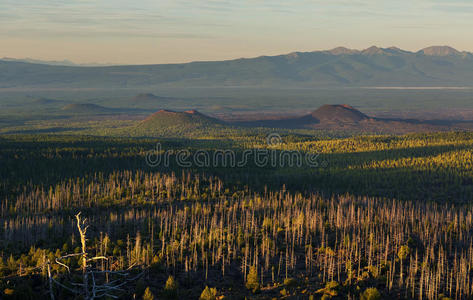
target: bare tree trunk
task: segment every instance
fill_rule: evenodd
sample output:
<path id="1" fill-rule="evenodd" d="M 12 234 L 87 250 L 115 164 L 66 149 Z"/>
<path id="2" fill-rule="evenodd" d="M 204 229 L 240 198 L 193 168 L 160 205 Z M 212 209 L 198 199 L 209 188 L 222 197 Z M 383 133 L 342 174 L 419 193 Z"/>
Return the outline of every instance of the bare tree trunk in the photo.
<path id="1" fill-rule="evenodd" d="M 53 300 L 55 299 L 53 290 L 52 279 L 51 271 L 50 266 L 50 262 L 48 259 L 47 266 L 48 275 L 49 287 L 49 291 L 51 300 Z"/>
<path id="2" fill-rule="evenodd" d="M 76 216 L 78 230 L 80 235 L 80 239 L 82 248 L 82 265 L 83 277 L 84 291 L 84 295 L 85 299 L 89 299 L 88 281 L 87 266 L 87 264 L 86 233 L 88 226 L 85 226 L 86 219 L 82 220 L 81 221 L 80 215 L 80 211 Z"/>

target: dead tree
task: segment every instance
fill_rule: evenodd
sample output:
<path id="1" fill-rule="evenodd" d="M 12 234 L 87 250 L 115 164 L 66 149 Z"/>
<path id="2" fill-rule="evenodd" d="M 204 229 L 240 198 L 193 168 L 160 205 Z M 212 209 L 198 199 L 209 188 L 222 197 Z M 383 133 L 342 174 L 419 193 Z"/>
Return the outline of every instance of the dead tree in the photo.
<path id="1" fill-rule="evenodd" d="M 82 296 L 86 300 L 91 300 L 104 297 L 119 298 L 117 294 L 126 291 L 121 288 L 131 281 L 134 281 L 143 275 L 142 271 L 130 279 L 130 268 L 122 271 L 100 270 L 93 268 L 92 261 L 109 260 L 104 256 L 96 256 L 89 258 L 87 251 L 87 239 L 86 235 L 88 227 L 86 224 L 87 219 L 81 219 L 80 212 L 75 216 L 77 223 L 77 227 L 79 232 L 81 244 L 82 253 L 75 253 L 56 258 L 55 262 L 65 268 L 69 274 L 71 272 L 70 267 L 63 262 L 64 259 L 77 256 L 81 256 L 81 261 L 82 283 L 69 282 L 69 286 L 60 282 L 53 278 L 50 269 L 50 263 L 48 260 L 48 272 L 50 296 L 52 300 L 55 300 L 53 286 L 54 284 L 61 288 L 65 289 L 78 296 Z M 116 275 L 117 279 L 109 282 L 106 279 L 104 283 L 99 283 L 101 280 L 100 275 L 107 275 L 109 276 Z"/>

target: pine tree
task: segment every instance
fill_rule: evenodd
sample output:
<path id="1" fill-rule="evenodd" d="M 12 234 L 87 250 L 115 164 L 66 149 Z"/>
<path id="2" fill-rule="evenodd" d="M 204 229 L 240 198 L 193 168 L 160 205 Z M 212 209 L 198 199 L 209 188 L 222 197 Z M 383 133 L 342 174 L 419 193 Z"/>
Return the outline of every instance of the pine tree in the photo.
<path id="1" fill-rule="evenodd" d="M 209 288 L 207 285 L 206 287 L 201 294 L 199 299 L 202 300 L 216 300 L 217 298 L 217 292 L 216 288 Z"/>
<path id="2" fill-rule="evenodd" d="M 164 291 L 164 296 L 169 299 L 173 299 L 177 298 L 178 292 L 178 284 L 175 280 L 173 276 L 169 276 L 165 284 Z"/>
<path id="3" fill-rule="evenodd" d="M 247 276 L 246 287 L 254 292 L 257 292 L 260 288 L 257 269 L 255 266 L 251 266 L 249 272 Z"/>
<path id="4" fill-rule="evenodd" d="M 151 291 L 149 287 L 147 287 L 145 291 L 143 296 L 143 300 L 154 300 L 155 298 L 154 294 Z"/>

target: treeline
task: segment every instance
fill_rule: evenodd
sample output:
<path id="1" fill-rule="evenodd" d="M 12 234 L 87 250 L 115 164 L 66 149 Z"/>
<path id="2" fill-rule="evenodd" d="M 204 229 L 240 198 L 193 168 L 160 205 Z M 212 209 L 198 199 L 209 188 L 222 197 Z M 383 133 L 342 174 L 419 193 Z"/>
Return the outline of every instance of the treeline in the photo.
<path id="1" fill-rule="evenodd" d="M 268 145 L 266 137 L 258 135 L 225 139 L 191 140 L 181 139 L 132 139 L 85 137 L 37 136 L 14 136 L 0 140 L 0 178 L 0 199 L 8 198 L 12 201 L 25 190 L 30 190 L 37 186 L 53 186 L 65 179 L 93 178 L 96 173 L 108 174 L 122 170 L 137 170 L 181 173 L 182 169 L 217 176 L 231 185 L 248 186 L 253 190 L 261 192 L 264 185 L 276 190 L 285 183 L 287 189 L 296 192 L 322 192 L 326 195 L 348 193 L 362 196 L 385 197 L 406 200 L 425 200 L 441 202 L 469 202 L 473 197 L 473 134 L 467 132 L 420 134 L 402 136 L 362 136 L 335 139 L 300 136 L 281 136 L 282 144 Z M 306 165 L 296 168 L 267 165 L 263 167 L 256 165 L 252 159 L 242 167 L 198 167 L 194 164 L 190 167 L 180 167 L 176 162 L 176 153 L 170 155 L 170 166 L 149 167 L 146 163 L 146 155 L 156 148 L 157 143 L 161 144 L 162 154 L 166 151 L 188 150 L 191 154 L 201 150 L 211 153 L 217 150 L 232 150 L 240 159 L 244 150 L 260 148 L 277 151 L 276 157 L 286 150 L 308 153 L 318 154 L 317 160 L 318 166 L 314 168 Z"/>

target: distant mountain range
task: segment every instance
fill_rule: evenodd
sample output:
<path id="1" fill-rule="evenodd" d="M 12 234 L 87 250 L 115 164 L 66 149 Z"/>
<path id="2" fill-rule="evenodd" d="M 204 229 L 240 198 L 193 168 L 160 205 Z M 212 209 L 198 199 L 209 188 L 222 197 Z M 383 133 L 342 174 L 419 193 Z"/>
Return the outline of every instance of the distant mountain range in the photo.
<path id="1" fill-rule="evenodd" d="M 58 66 L 109 66 L 113 64 L 90 63 L 80 64 L 67 60 L 58 61 L 52 60 L 43 60 L 28 58 L 18 58 L 2 57 L 4 58 L 0 58 L 0 60 L 7 61 L 16 62 L 20 62 L 36 64 L 40 64 Z"/>
<path id="2" fill-rule="evenodd" d="M 310 87 L 351 86 L 355 87 L 374 86 L 473 86 L 473 53 L 462 52 L 447 46 L 428 47 L 417 52 L 412 52 L 393 47 L 389 48 L 379 48 L 374 46 L 364 50 L 354 50 L 341 47 L 326 51 L 304 52 L 296 52 L 284 55 L 237 59 L 233 60 L 209 62 L 196 62 L 179 64 L 114 66 L 102 67 L 56 66 L 27 62 L 0 60 L 0 87 L 49 87 L 78 88 L 85 87 L 115 88 L 170 87 L 211 87 L 234 86 L 267 87 Z"/>

